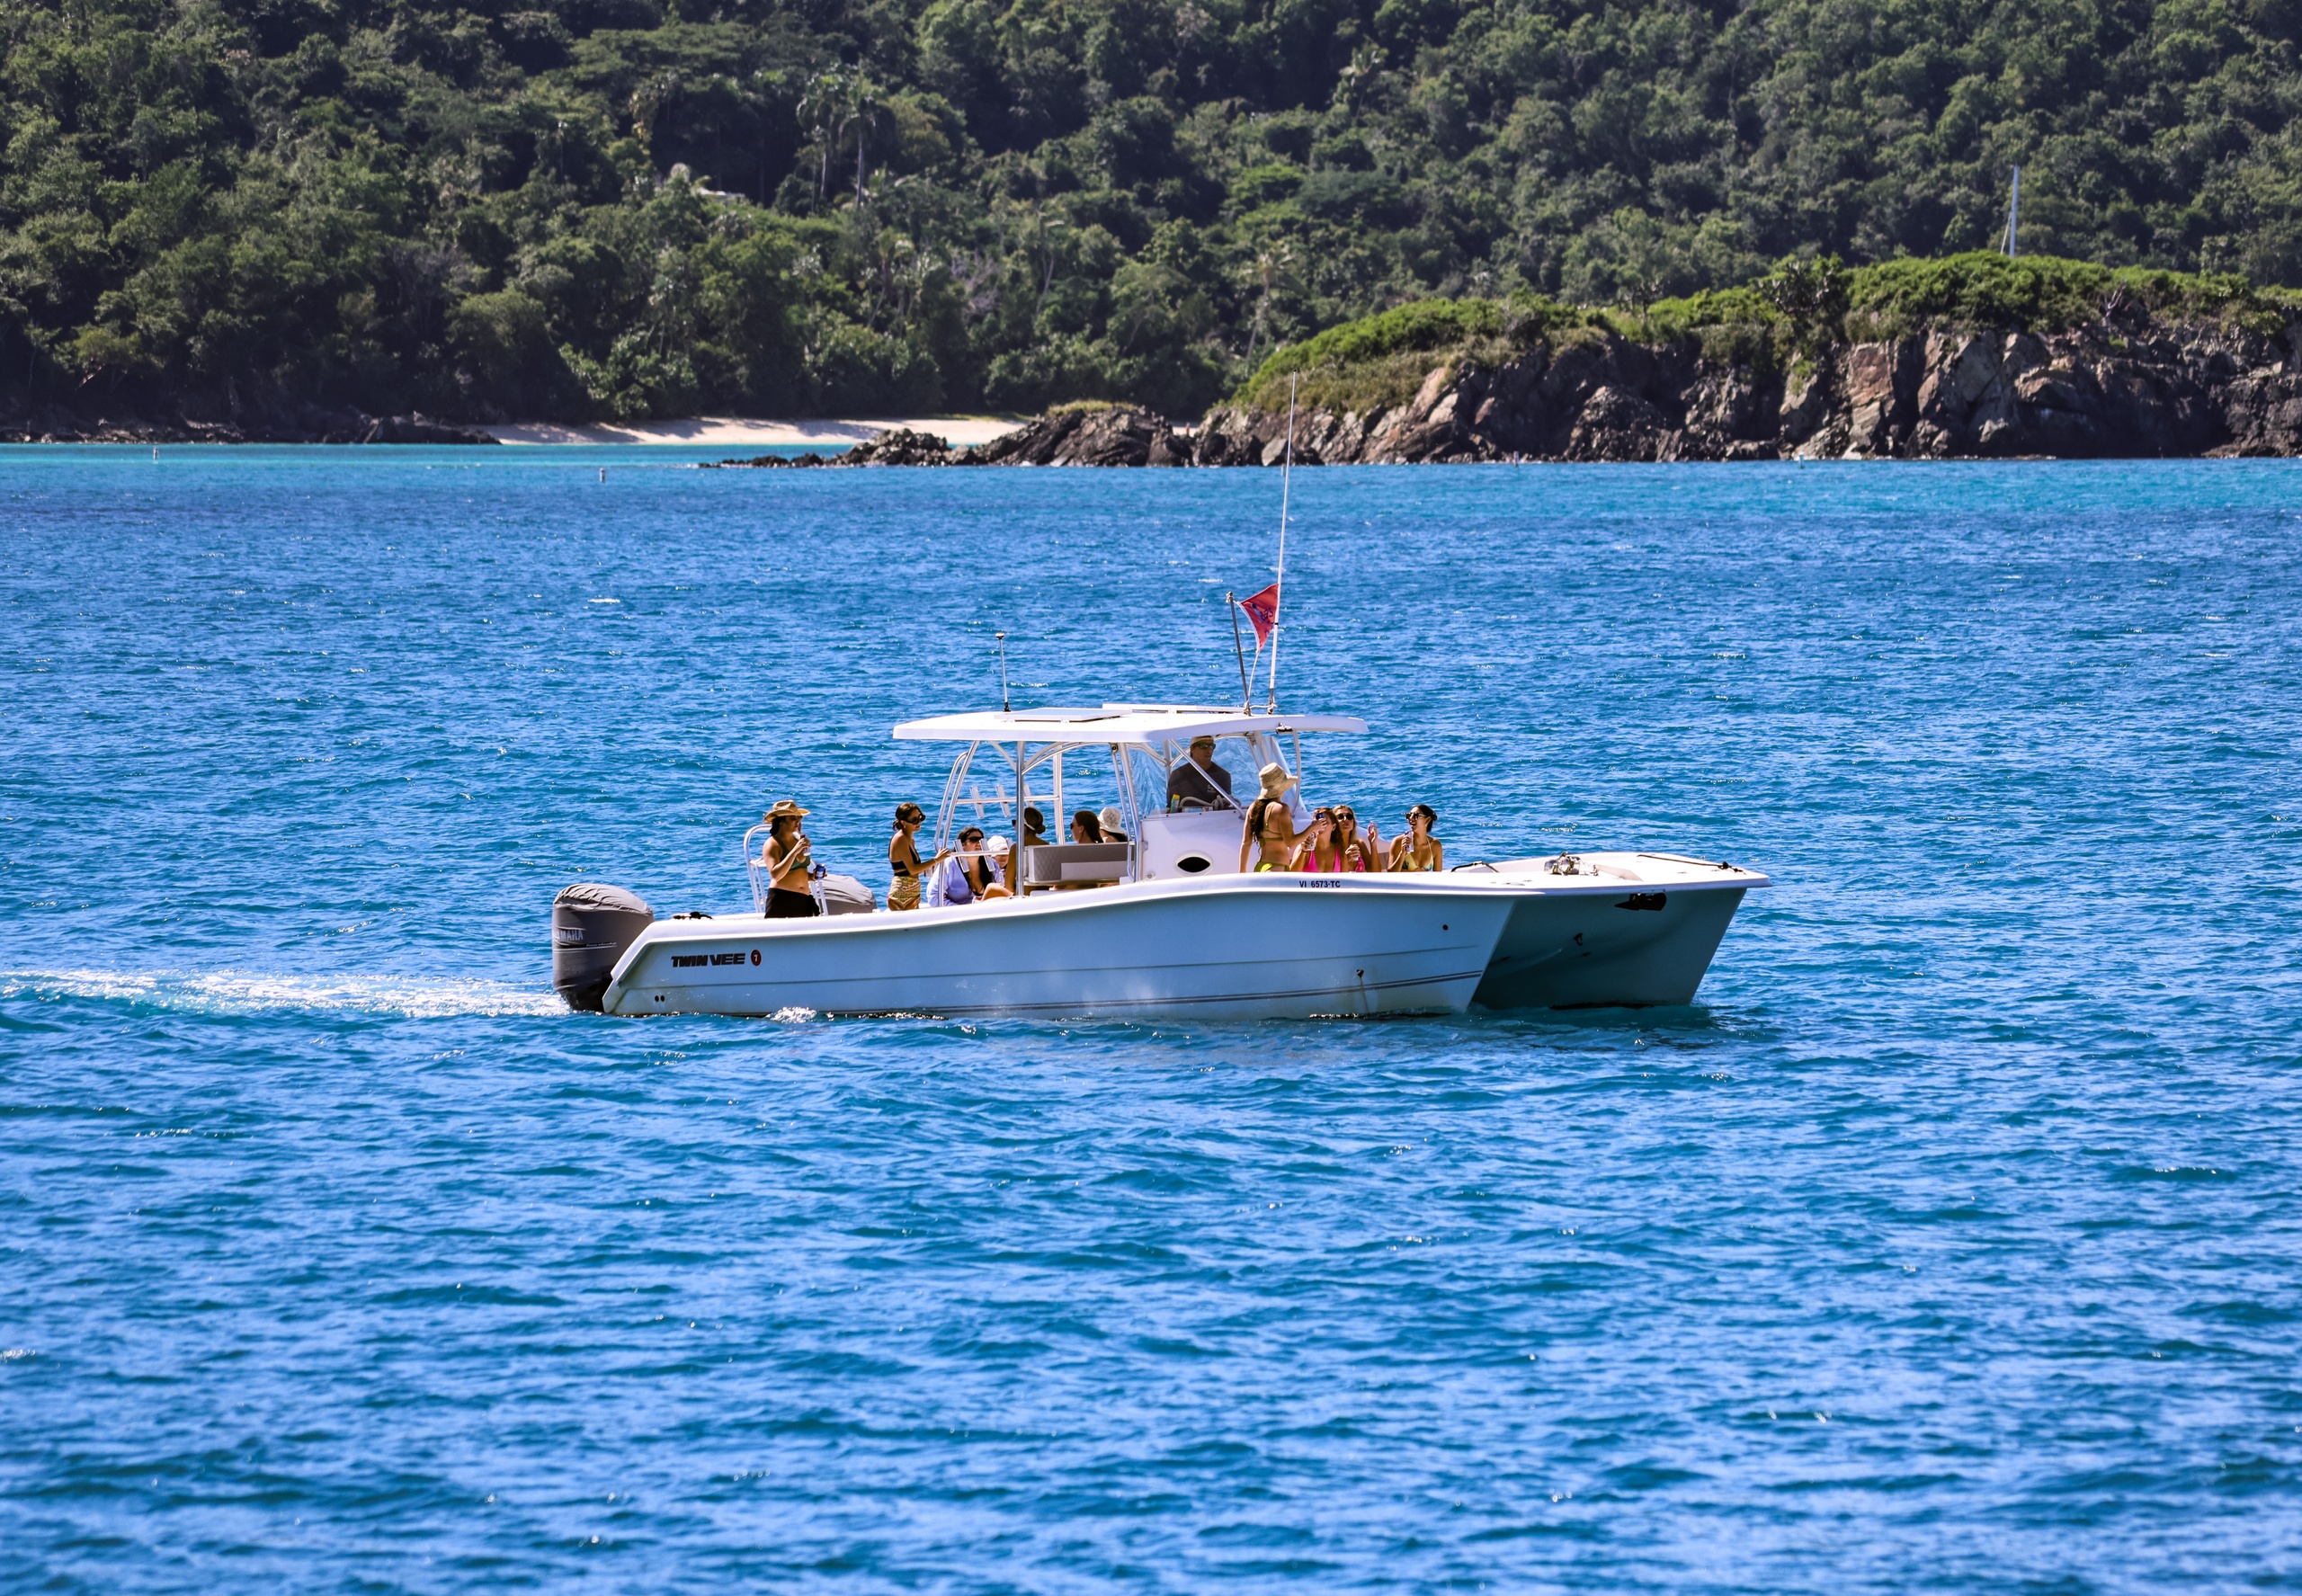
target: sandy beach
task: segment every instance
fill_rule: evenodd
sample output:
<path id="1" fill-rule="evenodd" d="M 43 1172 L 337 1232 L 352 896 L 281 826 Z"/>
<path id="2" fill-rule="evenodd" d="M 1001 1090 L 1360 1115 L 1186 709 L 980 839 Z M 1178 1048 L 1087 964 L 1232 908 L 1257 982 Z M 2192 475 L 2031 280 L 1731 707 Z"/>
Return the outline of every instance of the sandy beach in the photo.
<path id="1" fill-rule="evenodd" d="M 765 448 L 797 446 L 842 450 L 890 431 L 905 429 L 928 432 L 956 447 L 982 443 L 1015 429 L 1019 423 L 989 416 L 790 421 L 721 417 L 700 417 L 676 421 L 576 426 L 547 423 L 516 424 L 482 428 L 504 445 L 610 444 L 695 445 Z"/>

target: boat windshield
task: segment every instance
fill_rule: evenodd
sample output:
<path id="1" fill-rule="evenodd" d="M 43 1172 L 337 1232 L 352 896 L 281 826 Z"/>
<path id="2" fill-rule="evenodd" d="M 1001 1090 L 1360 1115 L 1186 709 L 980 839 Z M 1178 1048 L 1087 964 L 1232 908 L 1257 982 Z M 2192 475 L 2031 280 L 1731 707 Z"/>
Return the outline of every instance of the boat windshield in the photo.
<path id="1" fill-rule="evenodd" d="M 1144 814 L 1247 807 L 1258 791 L 1256 771 L 1268 761 L 1261 746 L 1269 740 L 1259 736 L 1219 736 L 1203 762 L 1193 758 L 1190 744 L 1172 742 L 1137 748 L 1130 762 L 1138 808 Z"/>

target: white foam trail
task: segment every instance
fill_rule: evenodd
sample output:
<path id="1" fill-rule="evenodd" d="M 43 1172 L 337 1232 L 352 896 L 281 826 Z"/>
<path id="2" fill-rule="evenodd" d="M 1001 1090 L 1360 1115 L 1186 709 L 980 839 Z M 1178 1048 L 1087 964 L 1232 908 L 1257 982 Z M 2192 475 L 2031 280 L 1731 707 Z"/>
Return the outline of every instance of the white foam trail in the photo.
<path id="1" fill-rule="evenodd" d="M 553 1015 L 568 1012 L 552 992 L 484 980 L 361 975 L 301 976 L 234 971 L 144 973 L 79 969 L 0 972 L 0 997 L 74 997 L 132 1002 L 168 1009 L 226 1014 L 293 1011 L 346 1012 L 425 1019 L 455 1016 Z"/>

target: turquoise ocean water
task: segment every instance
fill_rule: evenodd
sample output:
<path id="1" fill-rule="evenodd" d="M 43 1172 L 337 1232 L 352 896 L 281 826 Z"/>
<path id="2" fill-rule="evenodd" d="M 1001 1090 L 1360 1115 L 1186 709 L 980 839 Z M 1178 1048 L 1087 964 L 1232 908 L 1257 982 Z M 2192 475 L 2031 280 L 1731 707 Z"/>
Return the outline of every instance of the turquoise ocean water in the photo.
<path id="1" fill-rule="evenodd" d="M 1267 581 L 1280 482 L 1263 472 L 691 472 L 677 451 L 0 450 L 0 1587 L 45 1591 L 2244 1591 L 2302 1587 L 2302 471 L 2289 463 L 1347 469 L 1297 476 L 1283 700 L 1367 716 L 1375 734 L 1310 746 L 1310 789 L 1385 820 L 1426 798 L 1456 859 L 1614 845 L 1682 851 L 1767 869 L 1691 1010 L 1301 1024 L 613 1021 L 565 1014 L 548 988 L 547 904 L 571 879 L 627 884 L 665 912 L 743 904 L 736 838 L 776 796 L 807 803 L 821 857 L 882 886 L 886 811 L 941 790 L 937 752 L 888 739 L 896 719 L 996 702 L 995 629 L 1025 701 L 1220 700 L 1236 689 L 1223 593 Z"/>

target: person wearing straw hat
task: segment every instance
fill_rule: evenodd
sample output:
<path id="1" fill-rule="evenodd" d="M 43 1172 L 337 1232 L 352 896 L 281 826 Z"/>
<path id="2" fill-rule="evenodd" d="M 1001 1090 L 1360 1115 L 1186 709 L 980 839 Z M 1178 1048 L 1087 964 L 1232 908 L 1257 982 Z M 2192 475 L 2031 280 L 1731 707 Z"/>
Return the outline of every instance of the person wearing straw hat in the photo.
<path id="1" fill-rule="evenodd" d="M 771 829 L 760 860 L 771 882 L 766 912 L 768 918 L 815 917 L 819 912 L 810 880 L 811 843 L 804 834 L 800 824 L 808 812 L 789 798 L 778 800 L 763 816 Z"/>
<path id="2" fill-rule="evenodd" d="M 1297 779 L 1275 761 L 1258 771 L 1262 790 L 1248 810 L 1244 829 L 1239 868 L 1242 872 L 1289 869 L 1298 836 L 1288 795 L 1297 784 Z"/>

